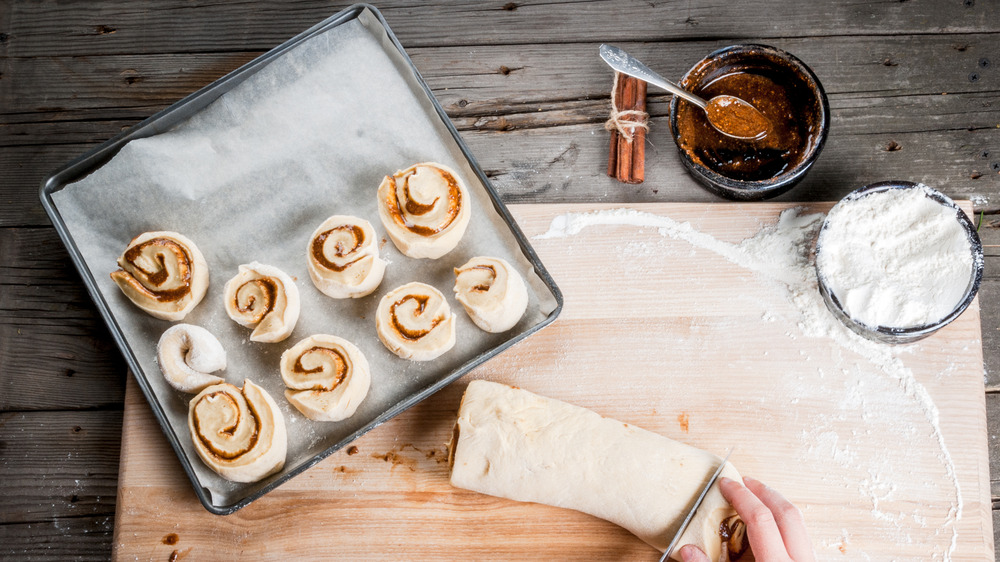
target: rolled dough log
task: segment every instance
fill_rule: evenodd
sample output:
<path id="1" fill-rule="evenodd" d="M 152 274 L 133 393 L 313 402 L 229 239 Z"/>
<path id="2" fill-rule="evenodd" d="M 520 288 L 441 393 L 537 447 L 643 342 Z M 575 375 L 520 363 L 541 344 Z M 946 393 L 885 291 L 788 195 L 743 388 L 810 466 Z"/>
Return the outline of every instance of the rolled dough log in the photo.
<path id="1" fill-rule="evenodd" d="M 648 431 L 600 415 L 589 410 L 498 383 L 479 380 L 470 382 L 463 398 L 451 447 L 452 461 L 451 484 L 457 487 L 505 498 L 574 509 L 618 524 L 659 550 L 664 551 L 701 490 L 722 460 L 717 456 Z M 737 528 L 734 548 L 726 546 L 734 556 L 745 551 L 744 526 L 716 486 L 712 487 L 671 557 L 680 560 L 679 547 L 690 543 L 704 550 L 711 561 L 719 560 L 723 541 L 719 528 L 724 524 Z M 729 463 L 721 475 L 740 481 L 740 474 Z"/>

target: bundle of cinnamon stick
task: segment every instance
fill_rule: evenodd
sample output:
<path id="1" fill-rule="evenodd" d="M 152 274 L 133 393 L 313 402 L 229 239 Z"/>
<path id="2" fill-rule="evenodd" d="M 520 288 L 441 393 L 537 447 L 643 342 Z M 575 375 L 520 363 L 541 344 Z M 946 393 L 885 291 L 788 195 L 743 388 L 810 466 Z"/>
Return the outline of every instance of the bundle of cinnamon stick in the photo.
<path id="1" fill-rule="evenodd" d="M 612 96 L 612 106 L 611 115 L 605 127 L 611 132 L 607 174 L 625 183 L 635 184 L 644 182 L 644 149 L 647 126 L 646 100 L 647 88 L 646 82 L 620 73 L 616 73 Z"/>

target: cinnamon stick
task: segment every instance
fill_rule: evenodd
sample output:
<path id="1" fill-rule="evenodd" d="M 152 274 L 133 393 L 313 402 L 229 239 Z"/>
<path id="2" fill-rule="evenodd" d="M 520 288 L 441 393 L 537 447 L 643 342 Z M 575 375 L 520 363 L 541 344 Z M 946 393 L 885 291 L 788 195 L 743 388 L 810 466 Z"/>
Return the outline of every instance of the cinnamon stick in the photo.
<path id="1" fill-rule="evenodd" d="M 611 131 L 609 149 L 608 175 L 626 183 L 641 183 L 644 179 L 644 157 L 646 93 L 647 87 L 645 82 L 628 76 L 617 74 L 613 95 L 613 105 L 611 117 L 606 125 L 607 129 Z"/>
<path id="2" fill-rule="evenodd" d="M 646 131 L 646 127 L 636 127 L 632 143 L 632 162 L 631 177 L 632 183 L 642 183 L 644 180 L 644 162 Z M 635 110 L 645 113 L 646 111 L 647 82 L 636 79 L 637 84 Z"/>
<path id="3" fill-rule="evenodd" d="M 618 161 L 617 178 L 621 181 L 627 183 L 632 183 L 632 148 L 634 137 L 634 128 L 626 124 L 625 129 L 631 134 L 632 138 L 631 140 L 620 132 L 621 137 L 618 143 Z M 623 111 L 634 109 L 637 90 L 637 80 L 631 77 L 624 77 L 618 81 L 624 83 L 622 96 L 623 100 L 623 105 L 619 107 Z M 626 118 L 624 120 L 626 123 L 632 120 Z"/>

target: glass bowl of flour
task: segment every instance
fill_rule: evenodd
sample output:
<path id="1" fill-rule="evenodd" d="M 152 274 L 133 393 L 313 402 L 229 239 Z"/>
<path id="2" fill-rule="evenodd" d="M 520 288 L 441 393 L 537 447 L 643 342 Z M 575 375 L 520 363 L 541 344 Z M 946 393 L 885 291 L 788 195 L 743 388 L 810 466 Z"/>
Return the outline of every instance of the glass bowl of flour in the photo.
<path id="1" fill-rule="evenodd" d="M 820 231 L 816 247 L 816 266 L 819 289 L 828 307 L 846 326 L 866 338 L 892 344 L 913 342 L 929 335 L 957 318 L 975 298 L 983 274 L 983 251 L 975 226 L 962 210 L 947 196 L 922 184 L 899 181 L 872 184 L 852 192 L 831 209 Z"/>

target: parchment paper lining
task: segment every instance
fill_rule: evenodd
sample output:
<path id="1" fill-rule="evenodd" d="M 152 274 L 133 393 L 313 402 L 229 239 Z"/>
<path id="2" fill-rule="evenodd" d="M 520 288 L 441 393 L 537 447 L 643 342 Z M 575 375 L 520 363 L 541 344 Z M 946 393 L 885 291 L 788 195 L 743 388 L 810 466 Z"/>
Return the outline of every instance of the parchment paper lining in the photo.
<path id="1" fill-rule="evenodd" d="M 415 77 L 377 19 L 367 9 L 356 19 L 302 42 L 170 132 L 129 142 L 113 159 L 87 177 L 53 194 L 52 199 L 142 368 L 136 375 L 147 379 L 202 486 L 210 491 L 215 505 L 229 505 L 249 495 L 362 428 L 402 400 L 444 378 L 472 358 L 544 320 L 557 304 L 522 254 L 515 239 Z M 108 276 L 132 237 L 149 230 L 175 230 L 194 240 L 210 266 L 211 284 L 204 300 L 183 322 L 201 325 L 218 336 L 230 357 L 225 379 L 239 387 L 246 377 L 265 388 L 282 408 L 289 431 L 289 453 L 283 472 L 255 484 L 235 484 L 220 478 L 197 458 L 185 423 L 189 398 L 166 385 L 155 361 L 155 343 L 170 323 L 150 317 L 130 303 Z M 322 295 L 310 282 L 304 256 L 310 234 L 328 215 L 353 214 L 370 220 L 381 237 L 387 238 L 376 211 L 376 190 L 383 176 L 420 161 L 436 161 L 458 170 L 471 193 L 472 219 L 460 246 L 439 260 L 414 260 L 401 255 L 389 241 L 381 250 L 390 263 L 378 291 L 363 299 L 335 300 Z M 355 415 L 342 423 L 312 422 L 287 403 L 277 364 L 282 351 L 314 333 L 330 333 L 353 341 L 372 364 L 372 390 Z M 456 347 L 438 360 L 420 364 L 396 358 L 378 342 L 373 319 L 378 300 L 388 291 L 411 280 L 429 283 L 444 292 L 458 318 Z M 277 266 L 297 280 L 302 302 L 302 315 L 290 339 L 275 345 L 248 341 L 250 331 L 227 318 L 221 290 L 240 264 L 255 261 Z M 528 282 L 530 299 L 527 314 L 513 330 L 500 335 L 479 331 L 453 297 L 453 269 L 477 254 L 501 257 L 515 265 Z"/>

